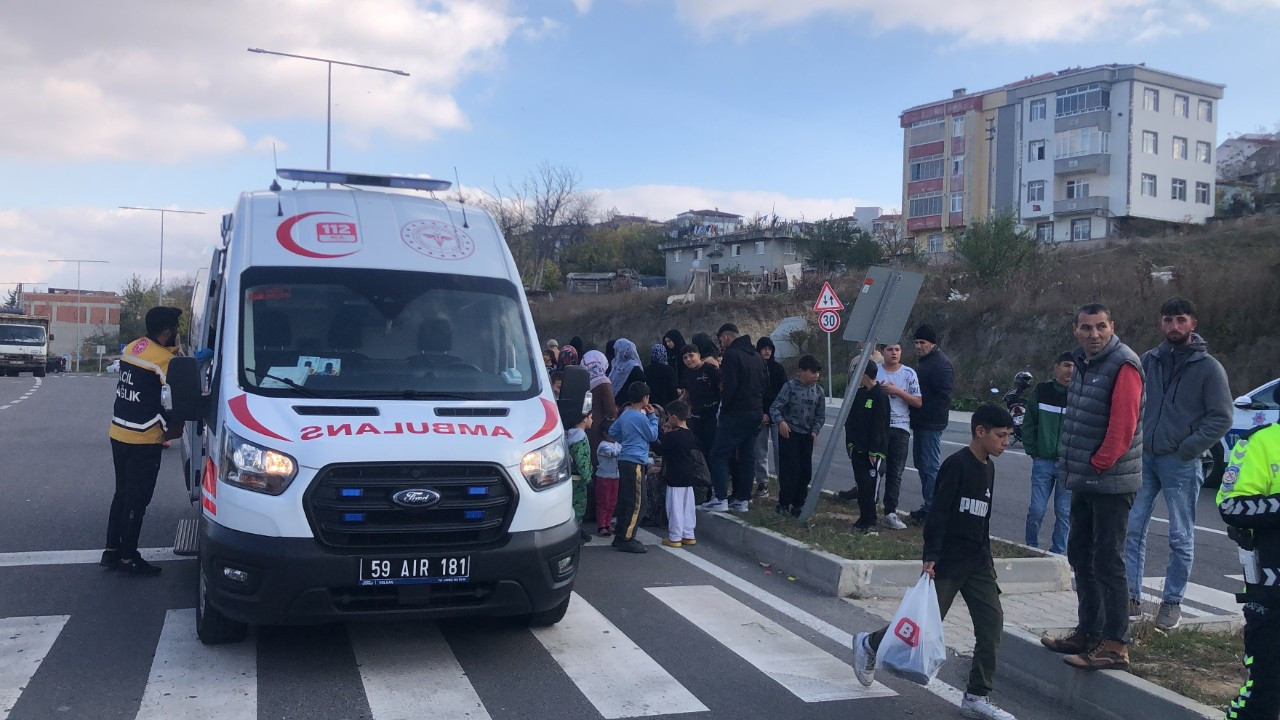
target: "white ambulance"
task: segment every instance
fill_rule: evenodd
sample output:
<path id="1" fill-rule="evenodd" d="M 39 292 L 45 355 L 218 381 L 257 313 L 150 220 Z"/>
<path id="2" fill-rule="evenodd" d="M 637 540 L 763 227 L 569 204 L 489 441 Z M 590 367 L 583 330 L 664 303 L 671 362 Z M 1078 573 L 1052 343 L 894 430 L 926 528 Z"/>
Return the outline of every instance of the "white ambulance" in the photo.
<path id="1" fill-rule="evenodd" d="M 556 623 L 567 610 L 582 544 L 571 506 L 570 465 L 558 406 L 550 389 L 518 271 L 499 229 L 487 212 L 435 198 L 450 183 L 420 178 L 280 169 L 278 175 L 295 188 L 242 193 L 234 212 L 223 219 L 223 245 L 215 251 L 193 314 L 193 346 L 214 350 L 211 361 L 176 358 L 168 375 L 176 417 L 188 421 L 183 444 L 192 499 L 200 503 L 197 633 L 206 644 L 238 641 L 249 624 L 290 624 L 376 617 L 520 616 L 535 626 Z M 567 378 L 563 397 L 576 398 L 579 417 L 587 398 L 584 373 Z"/>

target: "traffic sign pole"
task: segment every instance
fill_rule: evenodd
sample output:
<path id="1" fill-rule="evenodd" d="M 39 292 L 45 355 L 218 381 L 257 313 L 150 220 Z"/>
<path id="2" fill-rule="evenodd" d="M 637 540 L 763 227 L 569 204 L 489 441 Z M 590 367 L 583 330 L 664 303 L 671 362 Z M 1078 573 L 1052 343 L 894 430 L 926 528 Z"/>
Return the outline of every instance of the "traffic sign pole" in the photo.
<path id="1" fill-rule="evenodd" d="M 828 397 L 833 394 L 833 380 L 831 368 L 832 364 L 831 337 L 832 332 L 840 326 L 838 311 L 843 310 L 844 306 L 828 281 L 824 283 L 813 309 L 819 316 L 819 326 L 827 334 L 827 347 Z M 834 324 L 829 329 L 826 325 L 831 324 L 828 316 L 834 316 Z"/>

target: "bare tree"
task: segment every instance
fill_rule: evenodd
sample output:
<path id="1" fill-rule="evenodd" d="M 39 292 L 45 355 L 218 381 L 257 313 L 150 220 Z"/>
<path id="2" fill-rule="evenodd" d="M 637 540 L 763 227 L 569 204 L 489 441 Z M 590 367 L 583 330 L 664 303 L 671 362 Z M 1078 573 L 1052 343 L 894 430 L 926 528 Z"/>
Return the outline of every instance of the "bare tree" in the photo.
<path id="1" fill-rule="evenodd" d="M 580 190 L 581 174 L 575 169 L 544 161 L 519 182 L 509 182 L 505 191 L 496 185 L 484 202 L 503 232 L 530 287 L 542 288 L 547 262 L 556 260 L 561 249 L 580 241 L 594 216 L 595 197 Z"/>

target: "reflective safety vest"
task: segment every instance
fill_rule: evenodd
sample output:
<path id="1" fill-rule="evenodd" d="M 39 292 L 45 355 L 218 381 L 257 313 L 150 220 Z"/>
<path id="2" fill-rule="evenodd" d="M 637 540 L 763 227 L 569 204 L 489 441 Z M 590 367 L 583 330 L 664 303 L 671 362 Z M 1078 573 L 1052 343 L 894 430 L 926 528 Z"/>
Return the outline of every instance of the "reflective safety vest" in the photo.
<path id="1" fill-rule="evenodd" d="M 171 350 L 144 336 L 130 343 L 121 356 L 120 371 L 109 434 L 111 439 L 133 444 L 159 444 L 163 442 L 167 419 L 161 400 L 162 389 L 167 382 L 168 365 L 174 354 Z"/>
<path id="2" fill-rule="evenodd" d="M 1242 601 L 1280 607 L 1280 425 L 1273 424 L 1256 428 L 1242 437 L 1232 450 L 1217 497 L 1219 512 L 1229 527 L 1229 534 L 1239 545 L 1246 586 L 1244 593 L 1237 597 Z"/>

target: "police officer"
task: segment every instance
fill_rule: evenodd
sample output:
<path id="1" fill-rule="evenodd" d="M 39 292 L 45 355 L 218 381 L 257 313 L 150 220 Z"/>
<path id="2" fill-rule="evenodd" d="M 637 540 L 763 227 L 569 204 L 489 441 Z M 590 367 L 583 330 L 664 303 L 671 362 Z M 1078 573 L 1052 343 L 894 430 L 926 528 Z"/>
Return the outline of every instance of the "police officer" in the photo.
<path id="1" fill-rule="evenodd" d="M 144 515 L 154 493 L 168 421 L 161 397 L 170 361 L 175 355 L 181 310 L 173 307 L 153 307 L 145 315 L 146 336 L 130 343 L 122 353 L 120 374 L 109 432 L 115 473 L 115 491 L 110 509 L 106 545 L 99 564 L 108 569 L 131 575 L 144 576 L 158 575 L 162 569 L 143 560 L 138 553 L 137 546 Z"/>
<path id="2" fill-rule="evenodd" d="M 1271 424 L 1254 429 L 1237 442 L 1232 452 L 1217 498 L 1220 515 L 1229 527 L 1229 535 L 1239 544 L 1246 590 L 1236 596 L 1244 605 L 1245 626 L 1243 636 L 1248 680 L 1226 714 L 1229 720 L 1274 719 L 1280 716 L 1280 425 Z"/>

